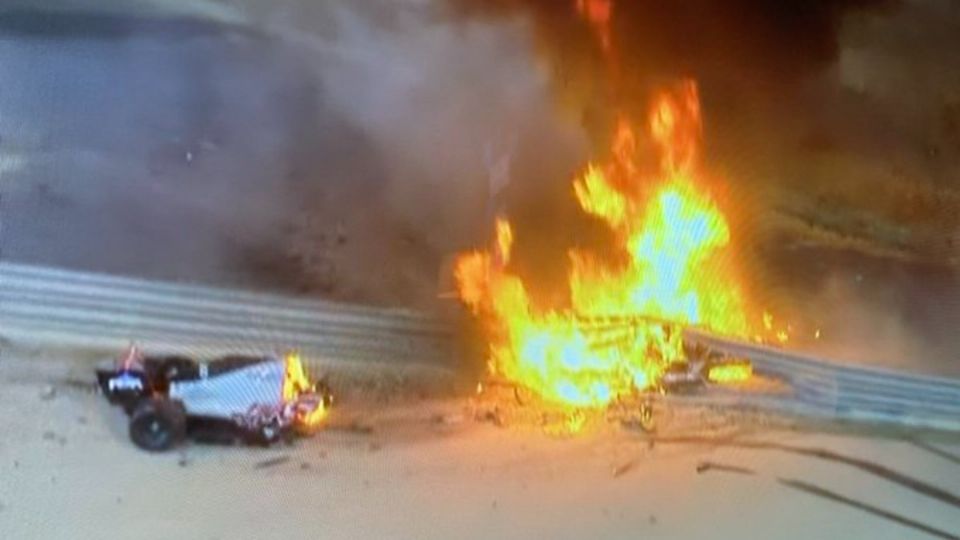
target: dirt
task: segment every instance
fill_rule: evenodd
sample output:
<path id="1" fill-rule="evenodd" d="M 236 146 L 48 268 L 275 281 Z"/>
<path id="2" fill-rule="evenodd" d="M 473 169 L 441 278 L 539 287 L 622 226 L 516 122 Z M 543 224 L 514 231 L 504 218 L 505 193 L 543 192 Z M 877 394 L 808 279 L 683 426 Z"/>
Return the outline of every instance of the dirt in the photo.
<path id="1" fill-rule="evenodd" d="M 4 537 L 85 538 L 248 537 L 287 538 L 300 536 L 422 538 L 476 537 L 529 538 L 625 537 L 643 533 L 665 538 L 760 537 L 929 538 L 911 524 L 956 534 L 958 510 L 850 466 L 747 445 L 736 449 L 714 442 L 709 432 L 703 442 L 647 444 L 648 436 L 612 428 L 569 438 L 472 421 L 438 424 L 435 419 L 463 414 L 464 402 L 442 400 L 409 403 L 389 408 L 357 405 L 333 411 L 333 423 L 361 416 L 377 436 L 332 428 L 288 447 L 267 449 L 189 444 L 179 452 L 149 455 L 135 449 L 127 438 L 123 415 L 97 395 L 60 386 L 56 400 L 42 401 L 39 390 L 69 376 L 79 376 L 87 364 L 62 356 L 5 357 L 0 366 L 0 406 L 7 412 L 6 435 L 0 443 L 0 502 L 0 532 Z M 901 440 L 797 432 L 759 427 L 738 431 L 734 440 L 804 447 L 819 447 L 894 467 L 927 484 L 950 490 L 956 464 Z M 843 496 L 842 504 L 782 485 L 777 478 L 802 479 L 805 487 Z M 701 464 L 750 469 L 756 474 L 696 474 Z M 69 438 L 67 445 L 52 444 L 41 437 L 47 430 Z M 928 443 L 940 449 L 956 451 L 957 441 L 939 440 Z M 687 434 L 696 424 L 682 423 Z M 889 513 L 906 521 L 890 522 Z"/>

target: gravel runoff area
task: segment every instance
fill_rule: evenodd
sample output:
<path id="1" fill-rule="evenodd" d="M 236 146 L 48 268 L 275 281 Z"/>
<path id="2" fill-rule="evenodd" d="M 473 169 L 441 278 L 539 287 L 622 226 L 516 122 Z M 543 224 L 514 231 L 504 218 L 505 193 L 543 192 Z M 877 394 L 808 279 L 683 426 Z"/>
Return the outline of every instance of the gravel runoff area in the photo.
<path id="1" fill-rule="evenodd" d="M 476 421 L 470 401 L 424 397 L 353 399 L 336 408 L 327 429 L 311 439 L 268 449 L 190 445 L 168 454 L 152 455 L 139 451 L 127 440 L 125 418 L 98 395 L 92 385 L 92 355 L 6 346 L 0 359 L 0 405 L 6 416 L 0 448 L 0 534 L 4 538 L 283 538 L 317 536 L 328 538 L 516 538 L 651 537 L 664 538 L 957 538 L 960 533 L 960 500 L 954 479 L 960 471 L 960 440 L 941 437 L 911 438 L 803 430 L 787 424 L 728 418 L 706 411 L 676 411 L 655 436 L 610 426 L 576 437 L 551 437 L 540 431 Z"/>

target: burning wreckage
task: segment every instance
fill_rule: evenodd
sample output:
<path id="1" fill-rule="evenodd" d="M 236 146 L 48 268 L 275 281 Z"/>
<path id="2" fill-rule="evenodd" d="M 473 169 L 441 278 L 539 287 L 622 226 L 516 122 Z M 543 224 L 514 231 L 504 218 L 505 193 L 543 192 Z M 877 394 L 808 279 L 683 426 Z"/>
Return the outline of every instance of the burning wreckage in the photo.
<path id="1" fill-rule="evenodd" d="M 634 122 L 624 114 L 618 125 L 608 163 L 589 165 L 583 175 L 572 183 L 572 192 L 583 211 L 606 225 L 615 243 L 605 257 L 573 245 L 569 250 L 567 304 L 558 308 L 543 305 L 531 292 L 530 279 L 512 266 L 515 230 L 507 218 L 497 218 L 492 248 L 460 255 L 454 271 L 460 299 L 481 323 L 489 346 L 488 368 L 493 378 L 530 391 L 544 403 L 572 410 L 602 409 L 617 402 L 663 392 L 675 392 L 703 386 L 744 382 L 754 377 L 750 363 L 684 340 L 684 329 L 693 328 L 736 339 L 773 343 L 786 341 L 786 330 L 775 328 L 770 313 L 752 306 L 737 270 L 730 226 L 721 209 L 722 183 L 706 174 L 698 160 L 702 128 L 697 87 L 693 81 L 684 81 L 654 96 L 644 131 L 634 130 Z"/>
<path id="2" fill-rule="evenodd" d="M 490 250 L 465 253 L 456 258 L 454 272 L 458 298 L 481 322 L 489 348 L 488 369 L 491 381 L 505 382 L 520 392 L 529 392 L 545 410 L 556 408 L 569 412 L 569 431 L 578 431 L 584 414 L 627 402 L 638 403 L 643 427 L 650 426 L 650 397 L 659 393 L 678 392 L 721 384 L 740 383 L 754 378 L 750 362 L 684 341 L 685 329 L 700 329 L 720 336 L 766 342 L 786 340 L 785 330 L 774 328 L 770 314 L 751 305 L 737 270 L 731 230 L 721 206 L 723 185 L 700 167 L 699 148 L 702 129 L 698 89 L 693 81 L 683 81 L 655 96 L 643 132 L 627 114 L 619 120 L 608 163 L 589 165 L 570 190 L 584 212 L 606 225 L 614 242 L 606 257 L 572 245 L 569 251 L 567 306 L 545 307 L 529 291 L 534 289 L 512 265 L 515 229 L 507 218 L 496 218 L 495 239 Z M 130 414 L 130 435 L 135 444 L 147 450 L 165 450 L 189 436 L 208 438 L 213 431 L 250 442 L 268 443 L 316 427 L 326 415 L 330 394 L 307 380 L 298 357 L 228 357 L 205 364 L 181 357 L 142 358 L 132 349 L 119 368 L 98 372 L 104 394 Z"/>
<path id="3" fill-rule="evenodd" d="M 333 400 L 324 382 L 312 383 L 306 375 L 299 356 L 292 352 L 281 358 L 270 356 L 228 356 L 204 363 L 183 356 L 145 356 L 132 346 L 114 366 L 97 369 L 98 382 L 102 392 L 112 404 L 121 406 L 129 416 L 129 435 L 135 445 L 147 451 L 164 451 L 173 448 L 189 437 L 200 441 L 230 443 L 238 440 L 251 444 L 267 445 L 299 435 L 308 435 L 320 427 Z"/>
<path id="4" fill-rule="evenodd" d="M 617 130 L 609 164 L 589 166 L 571 189 L 582 210 L 608 226 L 614 243 L 600 255 L 577 246 L 570 247 L 565 305 L 553 306 L 532 295 L 529 279 L 513 263 L 515 229 L 505 217 L 496 220 L 492 248 L 461 254 L 454 263 L 457 297 L 481 325 L 487 350 L 487 378 L 478 385 L 477 418 L 501 424 L 503 409 L 561 435 L 580 432 L 591 417 L 602 417 L 647 430 L 654 429 L 653 409 L 660 394 L 699 392 L 722 398 L 722 387 L 733 385 L 767 405 L 778 400 L 777 410 L 803 410 L 814 416 L 954 428 L 960 387 L 942 381 L 834 367 L 749 343 L 776 344 L 787 341 L 789 328 L 778 328 L 767 311 L 754 305 L 737 271 L 731 230 L 722 210 L 721 184 L 708 176 L 699 165 L 700 109 L 696 86 L 689 80 L 655 97 L 645 132 L 635 131 L 632 122 L 623 118 Z M 306 376 L 298 356 L 228 357 L 206 363 L 180 357 L 144 357 L 132 348 L 118 366 L 97 371 L 103 393 L 130 415 L 130 437 L 137 446 L 154 451 L 170 449 L 187 437 L 267 444 L 311 431 L 321 425 L 329 410 L 331 396 L 323 384 L 313 384 Z M 649 152 L 645 144 L 660 158 L 654 167 L 646 163 Z"/>

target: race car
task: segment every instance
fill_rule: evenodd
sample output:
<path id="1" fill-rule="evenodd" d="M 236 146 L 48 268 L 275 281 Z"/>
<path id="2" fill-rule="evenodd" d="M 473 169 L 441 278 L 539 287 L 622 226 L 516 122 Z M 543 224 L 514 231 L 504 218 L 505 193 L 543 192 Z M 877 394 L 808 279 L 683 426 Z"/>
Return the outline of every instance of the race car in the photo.
<path id="1" fill-rule="evenodd" d="M 280 440 L 291 440 L 298 435 L 309 435 L 321 425 L 331 406 L 332 398 L 325 383 L 312 383 L 305 373 L 299 355 L 290 352 L 284 356 L 226 356 L 206 363 L 182 356 L 146 356 L 132 345 L 114 365 L 97 369 L 97 379 L 102 392 L 111 404 L 121 406 L 129 416 L 129 436 L 135 445 L 147 451 L 164 451 L 175 447 L 189 437 L 199 441 L 228 443 L 240 441 L 252 444 L 269 445 Z"/>

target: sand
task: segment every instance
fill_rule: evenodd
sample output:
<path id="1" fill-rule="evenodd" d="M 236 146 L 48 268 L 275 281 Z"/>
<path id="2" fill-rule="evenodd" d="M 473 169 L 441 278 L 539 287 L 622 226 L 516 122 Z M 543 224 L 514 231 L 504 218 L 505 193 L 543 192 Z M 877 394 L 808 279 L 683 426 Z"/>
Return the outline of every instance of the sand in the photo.
<path id="1" fill-rule="evenodd" d="M 690 443 L 650 442 L 647 436 L 616 429 L 606 429 L 564 439 L 475 421 L 460 401 L 428 401 L 381 407 L 356 403 L 336 409 L 331 429 L 293 445 L 265 449 L 191 444 L 167 454 L 139 452 L 127 439 L 125 417 L 90 389 L 90 359 L 6 350 L 0 362 L 0 408 L 6 413 L 0 443 L 0 535 L 4 538 L 613 538 L 937 538 L 928 533 L 783 484 L 780 480 L 798 480 L 954 535 L 960 535 L 960 507 L 848 465 L 785 452 Z M 926 448 L 902 440 L 819 434 L 753 426 L 738 430 L 740 440 L 822 448 L 876 463 L 957 495 L 960 447 L 956 438 L 927 441 Z M 343 428 L 357 423 L 372 430 Z"/>

